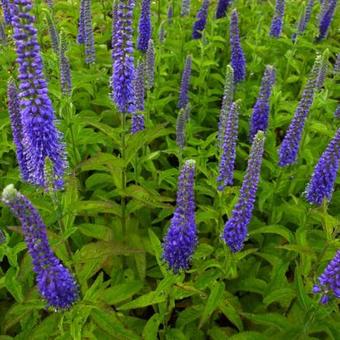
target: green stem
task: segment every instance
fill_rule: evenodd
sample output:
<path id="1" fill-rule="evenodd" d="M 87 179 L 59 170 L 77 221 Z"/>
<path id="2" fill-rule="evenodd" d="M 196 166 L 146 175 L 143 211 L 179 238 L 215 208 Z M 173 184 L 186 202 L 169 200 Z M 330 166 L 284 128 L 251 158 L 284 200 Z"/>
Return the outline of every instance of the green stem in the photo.
<path id="1" fill-rule="evenodd" d="M 126 200 L 125 195 L 127 178 L 126 180 L 126 166 L 125 161 L 126 155 L 125 157 L 126 141 L 126 114 L 122 113 L 121 115 L 122 123 L 121 145 L 121 157 L 123 161 L 122 176 L 122 185 L 121 183 L 122 191 L 124 196 L 121 197 L 121 217 L 122 233 L 124 237 L 126 234 Z"/>

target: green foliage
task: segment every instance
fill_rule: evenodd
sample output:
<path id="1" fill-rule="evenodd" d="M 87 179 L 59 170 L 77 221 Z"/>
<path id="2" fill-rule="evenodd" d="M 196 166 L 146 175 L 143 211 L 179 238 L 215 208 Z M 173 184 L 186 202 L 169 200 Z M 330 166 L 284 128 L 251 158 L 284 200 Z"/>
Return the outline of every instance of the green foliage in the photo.
<path id="1" fill-rule="evenodd" d="M 167 1 L 152 1 L 153 36 L 156 49 L 155 87 L 147 93 L 145 116 L 146 130 L 122 139 L 123 130 L 120 116 L 109 97 L 109 79 L 111 72 L 111 1 L 92 0 L 97 62 L 89 67 L 85 66 L 83 47 L 75 43 L 79 3 L 75 1 L 54 1 L 53 16 L 57 28 L 65 33 L 72 72 L 72 98 L 62 96 L 59 86 L 58 59 L 51 46 L 46 19 L 47 5 L 41 1 L 34 2 L 34 12 L 48 80 L 50 95 L 66 141 L 70 163 L 64 191 L 51 196 L 21 181 L 12 140 L 6 101 L 6 83 L 9 76 L 16 77 L 14 45 L 10 37 L 7 46 L 1 46 L 0 95 L 0 188 L 12 183 L 29 198 L 41 214 L 49 229 L 49 240 L 58 257 L 74 272 L 81 291 L 81 300 L 68 311 L 58 312 L 47 309 L 36 288 L 31 261 L 27 253 L 21 230 L 7 208 L 1 205 L 1 227 L 5 230 L 6 240 L 0 247 L 0 339 L 9 339 L 198 339 L 264 340 L 269 339 L 340 339 L 339 302 L 333 300 L 324 307 L 311 292 L 314 282 L 340 245 L 336 237 L 339 232 L 339 178 L 330 205 L 319 208 L 309 206 L 302 195 L 316 163 L 338 126 L 333 116 L 340 94 L 339 76 L 328 73 L 324 87 L 317 94 L 308 119 L 297 164 L 282 170 L 277 165 L 277 150 L 297 104 L 316 54 L 329 49 L 329 64 L 340 50 L 338 27 L 340 23 L 339 8 L 326 41 L 314 43 L 319 5 L 317 1 L 307 31 L 293 43 L 291 37 L 302 9 L 302 1 L 287 0 L 283 37 L 279 39 L 268 38 L 274 1 L 233 1 L 240 15 L 241 42 L 247 59 L 247 80 L 238 86 L 234 97 L 242 100 L 234 186 L 221 193 L 217 191 L 216 177 L 218 173 L 217 124 L 223 89 L 224 71 L 230 59 L 229 38 L 229 16 L 219 20 L 214 19 L 216 1 L 211 2 L 207 26 L 202 40 L 191 41 L 191 29 L 200 1 L 192 1 L 191 17 L 179 17 L 180 1 L 174 1 L 175 16 L 171 25 L 166 22 Z M 249 118 L 257 96 L 264 68 L 268 64 L 273 65 L 278 73 L 271 101 L 271 114 L 257 199 L 245 250 L 233 255 L 219 238 L 235 204 L 246 166 L 250 146 L 248 140 Z M 191 270 L 177 275 L 169 272 L 162 259 L 162 241 L 174 209 L 179 165 L 188 158 L 196 159 L 197 173 L 195 187 L 197 225 L 199 233 L 199 246 L 193 257 Z M 177 147 L 175 138 L 178 92 L 185 57 L 188 53 L 194 57 L 190 90 L 191 116 L 186 128 L 186 146 L 182 151 Z M 157 29 L 162 21 L 167 35 L 162 45 L 157 39 Z M 140 9 L 138 0 L 135 12 L 135 29 Z"/>

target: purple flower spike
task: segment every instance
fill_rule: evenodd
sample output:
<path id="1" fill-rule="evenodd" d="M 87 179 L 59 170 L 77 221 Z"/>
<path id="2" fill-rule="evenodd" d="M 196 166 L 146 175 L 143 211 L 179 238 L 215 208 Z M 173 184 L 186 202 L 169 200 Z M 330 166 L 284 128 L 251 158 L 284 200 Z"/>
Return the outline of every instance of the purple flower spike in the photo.
<path id="1" fill-rule="evenodd" d="M 85 62 L 86 64 L 90 64 L 95 62 L 95 52 L 94 39 L 94 35 L 92 27 L 91 1 L 92 0 L 83 0 L 84 2 L 84 16 L 83 20 L 84 20 L 83 24 L 84 30 L 84 38 L 85 58 Z"/>
<path id="2" fill-rule="evenodd" d="M 179 99 L 177 107 L 180 109 L 185 108 L 189 101 L 188 95 L 190 82 L 191 72 L 192 63 L 192 59 L 191 55 L 188 55 L 186 59 L 185 65 L 182 73 L 182 77 L 180 90 Z"/>
<path id="3" fill-rule="evenodd" d="M 322 296 L 320 300 L 321 303 L 324 304 L 328 303 L 329 299 L 333 297 L 340 298 L 340 250 L 338 250 L 335 255 L 335 256 L 328 264 L 324 271 L 318 279 L 319 283 L 314 286 L 313 291 L 314 294 L 322 293 Z"/>
<path id="4" fill-rule="evenodd" d="M 142 114 L 138 114 L 134 113 L 132 114 L 131 125 L 131 134 L 134 134 L 145 129 L 144 115 Z"/>
<path id="5" fill-rule="evenodd" d="M 28 199 L 16 190 L 12 184 L 6 187 L 2 194 L 2 201 L 10 208 L 12 212 L 19 220 L 21 224 L 24 237 L 29 253 L 32 257 L 33 269 L 37 276 L 37 284 L 41 295 L 47 301 L 49 306 L 53 307 L 58 310 L 70 308 L 78 298 L 79 292 L 77 284 L 73 276 L 70 272 L 60 261 L 55 255 L 50 246 L 48 241 L 46 227 L 39 214 Z"/>
<path id="6" fill-rule="evenodd" d="M 133 34 L 132 20 L 133 16 L 134 0 L 121 0 L 118 5 L 116 29 L 113 50 L 113 72 L 111 82 L 112 92 L 111 96 L 117 107 L 121 113 L 132 113 L 135 111 L 134 102 L 134 64 L 132 36 Z"/>
<path id="7" fill-rule="evenodd" d="M 302 96 L 289 127 L 283 140 L 279 153 L 279 163 L 278 163 L 281 167 L 293 164 L 296 160 L 306 119 L 307 117 L 313 102 L 315 91 L 316 91 L 317 79 L 319 73 L 321 62 L 321 56 L 317 56 L 316 60 L 307 83 L 304 89 Z"/>
<path id="8" fill-rule="evenodd" d="M 275 71 L 272 66 L 268 65 L 265 70 L 262 80 L 260 91 L 255 105 L 252 113 L 250 125 L 250 140 L 252 141 L 257 132 L 260 130 L 265 132 L 267 129 L 269 116 L 269 112 L 270 108 L 269 101 L 271 94 L 272 88 L 275 81 Z"/>
<path id="9" fill-rule="evenodd" d="M 231 57 L 231 65 L 234 71 L 234 82 L 237 83 L 245 79 L 246 73 L 246 62 L 244 54 L 240 42 L 238 23 L 238 14 L 235 8 L 232 13 L 230 25 L 230 35 Z"/>
<path id="10" fill-rule="evenodd" d="M 230 5 L 232 1 L 233 0 L 219 0 L 216 11 L 216 18 L 222 18 L 226 16 L 226 14 L 227 10 Z"/>
<path id="11" fill-rule="evenodd" d="M 85 2 L 85 0 L 81 0 L 80 2 L 80 6 L 78 22 L 78 26 L 77 43 L 80 44 L 84 44 L 85 39 L 84 36 L 85 36 L 84 21 Z"/>
<path id="12" fill-rule="evenodd" d="M 324 1 L 322 5 L 320 21 L 319 26 L 319 34 L 316 40 L 319 41 L 323 40 L 327 35 L 328 30 L 332 22 L 337 3 L 337 0 L 331 0 L 327 1 Z"/>
<path id="13" fill-rule="evenodd" d="M 136 69 L 136 76 L 134 82 L 135 101 L 135 105 L 136 111 L 144 111 L 144 106 L 145 86 L 145 67 L 143 61 L 140 61 Z"/>
<path id="14" fill-rule="evenodd" d="M 223 191 L 226 186 L 233 184 L 233 177 L 235 164 L 236 154 L 236 144 L 238 135 L 239 102 L 233 102 L 229 110 L 225 127 L 224 138 L 222 149 L 222 156 L 220 161 L 219 170 L 219 175 L 217 179 L 218 186 L 218 190 Z"/>
<path id="15" fill-rule="evenodd" d="M 19 104 L 22 120 L 23 145 L 25 145 L 24 153 L 27 160 L 27 168 L 29 173 L 28 182 L 45 187 L 45 174 L 44 170 L 46 158 L 50 160 L 53 166 L 54 189 L 61 189 L 63 186 L 63 178 L 67 164 L 66 160 L 65 147 L 61 141 L 62 137 L 61 133 L 56 129 L 54 112 L 51 101 L 48 95 L 48 91 L 46 82 L 43 72 L 43 64 L 40 52 L 40 47 L 37 41 L 37 30 L 33 27 L 34 17 L 29 13 L 32 7 L 31 0 L 15 0 L 12 13 L 13 17 L 12 23 L 14 30 L 13 37 L 16 43 L 17 63 L 19 66 L 19 77 L 20 82 L 19 91 Z"/>
<path id="16" fill-rule="evenodd" d="M 340 129 L 338 129 L 335 135 L 320 158 L 317 164 L 314 169 L 312 177 L 306 189 L 306 198 L 309 203 L 317 205 L 321 205 L 324 200 L 330 201 L 332 196 L 333 191 L 339 165 L 340 155 Z"/>
<path id="17" fill-rule="evenodd" d="M 16 148 L 16 152 L 17 160 L 19 165 L 21 176 L 24 181 L 28 181 L 29 177 L 29 174 L 25 149 L 24 144 L 23 128 L 22 124 L 22 120 L 19 103 L 18 91 L 14 81 L 11 78 L 8 83 L 7 96 L 8 94 L 8 109 L 11 123 L 13 138 Z"/>
<path id="18" fill-rule="evenodd" d="M 206 25 L 207 16 L 208 14 L 209 0 L 203 0 L 202 6 L 201 7 L 196 16 L 196 20 L 193 26 L 192 38 L 195 39 L 200 39 L 202 36 L 202 32 L 204 29 Z"/>
<path id="19" fill-rule="evenodd" d="M 11 10 L 11 6 L 13 6 L 10 1 L 11 0 L 1 0 L 1 1 L 3 12 L 5 23 L 7 25 L 11 25 L 12 23 L 12 17 Z"/>
<path id="20" fill-rule="evenodd" d="M 232 217 L 226 222 L 222 237 L 233 253 L 240 251 L 243 248 L 245 239 L 246 239 L 248 226 L 252 216 L 260 174 L 264 147 L 265 137 L 264 132 L 259 131 L 254 138 L 248 162 L 248 166 L 246 172 L 240 191 L 239 199 L 232 212 Z"/>
<path id="21" fill-rule="evenodd" d="M 285 7 L 285 0 L 276 0 L 275 14 L 274 15 L 272 20 L 270 34 L 271 36 L 276 38 L 280 37 L 282 30 L 283 22 Z"/>
<path id="22" fill-rule="evenodd" d="M 232 68 L 229 64 L 227 67 L 225 78 L 224 90 L 223 97 L 220 114 L 219 120 L 218 131 L 218 142 L 221 147 L 223 143 L 226 124 L 230 109 L 232 102 L 233 104 L 234 90 L 234 73 Z"/>
<path id="23" fill-rule="evenodd" d="M 191 258 L 197 246 L 197 235 L 195 217 L 194 181 L 195 171 L 195 160 L 187 160 L 182 167 L 178 180 L 178 188 L 176 206 L 174 214 L 171 220 L 169 229 L 164 239 L 163 250 L 163 257 L 170 269 L 177 273 L 178 271 L 188 269 L 190 265 Z"/>
<path id="24" fill-rule="evenodd" d="M 140 51 L 145 52 L 146 52 L 148 47 L 148 43 L 151 38 L 151 33 L 152 28 L 151 23 L 151 10 L 150 8 L 151 4 L 151 0 L 142 0 L 141 8 L 141 12 L 139 22 L 139 31 L 137 47 Z"/>

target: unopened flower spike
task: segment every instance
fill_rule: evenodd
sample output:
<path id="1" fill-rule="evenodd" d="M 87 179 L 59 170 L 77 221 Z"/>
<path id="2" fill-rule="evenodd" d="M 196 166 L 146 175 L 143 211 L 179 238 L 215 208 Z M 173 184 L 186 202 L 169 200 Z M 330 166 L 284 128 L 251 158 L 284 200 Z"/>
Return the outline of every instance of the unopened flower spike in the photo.
<path id="1" fill-rule="evenodd" d="M 163 258 L 171 270 L 176 273 L 181 270 L 185 270 L 189 268 L 192 256 L 197 246 L 197 234 L 195 218 L 194 178 L 195 176 L 195 160 L 187 160 L 182 167 L 178 180 L 178 187 L 176 205 L 175 211 L 170 223 L 170 226 L 164 239 L 163 248 Z"/>
<path id="2" fill-rule="evenodd" d="M 46 14 L 47 24 L 48 22 L 48 28 L 51 40 L 51 44 L 52 48 L 56 54 L 58 54 L 59 48 L 59 35 L 54 21 L 50 13 L 48 11 Z"/>
<path id="3" fill-rule="evenodd" d="M 148 48 L 146 54 L 146 84 L 148 89 L 150 90 L 154 85 L 155 62 L 155 52 L 154 47 L 153 40 L 149 40 L 148 44 Z"/>
<path id="4" fill-rule="evenodd" d="M 247 236 L 248 229 L 248 225 L 251 219 L 256 198 L 256 194 L 259 180 L 264 149 L 265 136 L 263 131 L 258 131 L 254 139 L 252 144 L 246 172 L 240 191 L 239 198 L 232 212 L 231 218 L 226 223 L 222 237 L 225 242 L 233 253 L 240 251 L 244 246 L 244 242 Z"/>
<path id="5" fill-rule="evenodd" d="M 186 124 L 189 118 L 190 112 L 190 104 L 187 104 L 185 108 L 181 109 L 177 117 L 176 126 L 176 143 L 180 149 L 183 149 L 185 145 L 185 132 Z"/>
<path id="6" fill-rule="evenodd" d="M 60 82 L 61 92 L 65 95 L 66 95 L 70 96 L 72 91 L 72 85 L 71 76 L 70 63 L 68 57 L 66 56 L 67 46 L 65 34 L 61 31 L 59 42 L 60 40 L 59 49 L 59 62 Z"/>
<path id="7" fill-rule="evenodd" d="M 32 205 L 30 201 L 10 184 L 3 190 L 2 197 L 2 202 L 9 207 L 12 212 L 21 224 L 24 237 L 29 253 L 32 258 L 34 273 L 35 271 L 38 289 L 43 298 L 47 301 L 48 305 L 58 310 L 69 309 L 75 303 L 79 296 L 79 291 L 78 286 L 74 278 L 69 269 L 64 266 L 54 253 L 49 244 L 47 236 L 47 229 L 37 210 Z"/>
<path id="8" fill-rule="evenodd" d="M 181 7 L 181 14 L 179 14 L 183 17 L 184 16 L 188 16 L 190 13 L 190 4 L 191 0 L 182 0 Z"/>

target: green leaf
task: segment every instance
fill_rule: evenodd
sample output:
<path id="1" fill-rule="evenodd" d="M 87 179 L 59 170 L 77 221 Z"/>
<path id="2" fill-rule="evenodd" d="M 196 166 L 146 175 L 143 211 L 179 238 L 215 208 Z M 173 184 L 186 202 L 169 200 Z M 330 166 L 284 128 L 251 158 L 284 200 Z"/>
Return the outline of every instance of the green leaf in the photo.
<path id="1" fill-rule="evenodd" d="M 141 338 L 131 330 L 125 328 L 123 324 L 121 323 L 113 312 L 109 310 L 104 310 L 97 308 L 92 310 L 91 317 L 98 327 L 99 327 L 103 330 L 114 339 L 121 340 L 138 340 Z"/>
<path id="2" fill-rule="evenodd" d="M 199 327 L 200 328 L 201 328 L 211 315 L 218 307 L 222 298 L 223 298 L 224 288 L 224 283 L 222 282 L 216 282 L 212 284 L 211 290 L 207 302 L 205 306 L 200 320 Z"/>
<path id="3" fill-rule="evenodd" d="M 294 236 L 292 232 L 290 230 L 283 226 L 279 225 L 270 225 L 268 226 L 264 226 L 256 229 L 249 232 L 249 235 L 261 234 L 270 233 L 277 234 L 285 238 L 289 243 L 293 243 L 294 241 Z"/>
<path id="4" fill-rule="evenodd" d="M 239 315 L 239 314 L 236 310 L 231 304 L 226 301 L 224 301 L 219 304 L 219 308 L 229 321 L 230 321 L 237 327 L 239 331 L 242 331 L 243 329 L 243 325 L 242 320 Z"/>
<path id="5" fill-rule="evenodd" d="M 140 308 L 160 303 L 165 302 L 167 298 L 167 294 L 163 292 L 157 292 L 153 291 L 141 296 L 134 300 L 123 305 L 119 307 L 118 306 L 118 310 L 126 310 Z"/>
<path id="6" fill-rule="evenodd" d="M 160 315 L 161 314 L 155 313 L 147 322 L 143 330 L 142 336 L 144 340 L 152 340 L 157 339 L 158 330 L 162 320 L 162 319 Z"/>
<path id="7" fill-rule="evenodd" d="M 135 294 L 142 289 L 144 285 L 143 282 L 139 281 L 133 281 L 129 282 L 113 286 L 104 290 L 105 291 L 101 291 L 98 297 L 101 300 L 105 303 L 111 305 L 113 305 L 128 299 L 132 297 Z"/>

